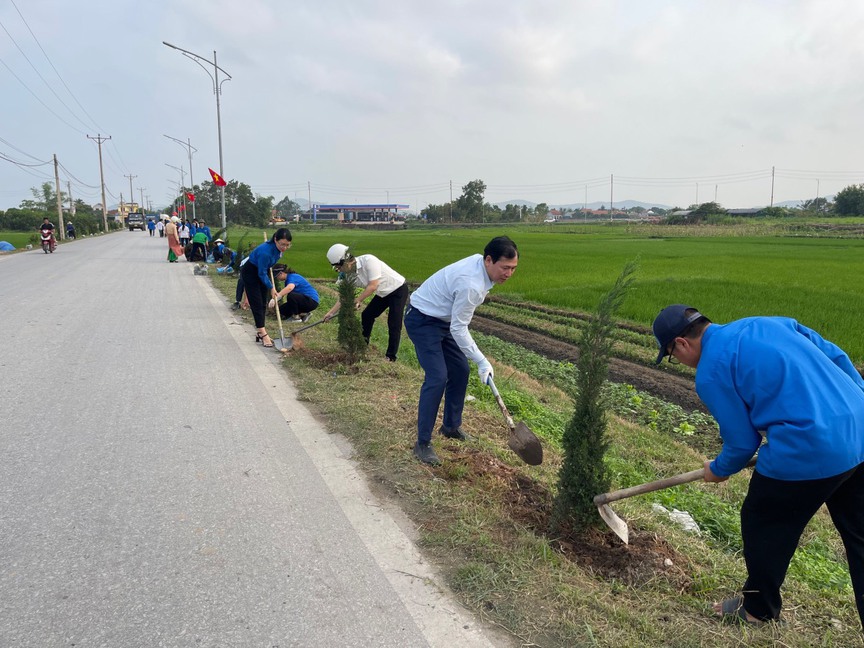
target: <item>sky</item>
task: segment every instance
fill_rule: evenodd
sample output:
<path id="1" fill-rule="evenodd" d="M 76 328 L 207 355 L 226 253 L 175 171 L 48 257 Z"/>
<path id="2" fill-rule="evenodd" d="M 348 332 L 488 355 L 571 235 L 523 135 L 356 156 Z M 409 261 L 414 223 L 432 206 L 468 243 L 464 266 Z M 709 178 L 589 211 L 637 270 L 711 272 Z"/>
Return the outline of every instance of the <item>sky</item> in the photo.
<path id="1" fill-rule="evenodd" d="M 219 66 L 223 177 L 249 184 L 255 193 L 323 203 L 401 203 L 416 208 L 458 197 L 467 181 L 483 180 L 488 203 L 522 200 L 560 205 L 631 200 L 678 207 L 715 200 L 727 208 L 744 208 L 826 196 L 864 180 L 864 82 L 864 4 L 857 0 L 530 0 L 355 0 L 135 0 L 0 0 L 0 210 L 18 206 L 44 181 L 54 182 L 53 154 L 59 159 L 61 188 L 90 204 L 101 203 L 97 136 L 112 138 L 101 145 L 108 206 L 133 197 L 159 209 L 169 204 L 181 179 L 190 185 L 188 147 L 164 135 L 192 145 L 192 180 L 199 184 L 220 168 L 216 102 L 212 80 L 214 52 Z M 162 41 L 201 56 L 200 64 Z"/>

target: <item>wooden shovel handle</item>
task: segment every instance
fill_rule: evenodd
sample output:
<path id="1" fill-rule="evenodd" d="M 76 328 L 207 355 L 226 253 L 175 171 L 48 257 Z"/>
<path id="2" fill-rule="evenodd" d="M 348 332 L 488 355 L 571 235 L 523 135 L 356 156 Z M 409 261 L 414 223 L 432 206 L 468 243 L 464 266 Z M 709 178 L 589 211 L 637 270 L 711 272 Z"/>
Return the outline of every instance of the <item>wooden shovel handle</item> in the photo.
<path id="1" fill-rule="evenodd" d="M 594 502 L 598 507 L 611 502 L 631 497 L 637 495 L 655 491 L 695 481 L 704 478 L 704 468 L 693 471 L 615 491 L 598 495 L 594 497 Z M 757 457 L 753 457 L 746 465 L 746 467 L 751 467 L 755 465 Z"/>
<path id="2" fill-rule="evenodd" d="M 496 400 L 506 420 L 508 427 L 512 430 L 514 430 L 516 426 L 506 406 L 497 389 L 491 376 L 487 380 L 487 384 L 489 385 Z"/>

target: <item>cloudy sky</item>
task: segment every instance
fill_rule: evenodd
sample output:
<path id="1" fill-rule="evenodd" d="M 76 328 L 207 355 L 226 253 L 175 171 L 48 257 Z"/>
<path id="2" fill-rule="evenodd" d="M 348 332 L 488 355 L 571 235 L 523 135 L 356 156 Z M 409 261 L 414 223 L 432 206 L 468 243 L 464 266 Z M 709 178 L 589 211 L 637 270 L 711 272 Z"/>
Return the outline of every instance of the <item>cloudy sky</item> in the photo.
<path id="1" fill-rule="evenodd" d="M 61 184 L 89 203 L 100 202 L 98 152 L 92 136 L 111 136 L 102 148 L 109 205 L 129 198 L 129 175 L 137 201 L 143 193 L 157 209 L 171 200 L 182 167 L 190 184 L 187 149 L 162 135 L 190 142 L 195 149 L 191 175 L 196 183 L 209 179 L 208 167 L 219 169 L 215 94 L 206 71 L 163 40 L 217 62 L 232 77 L 220 85 L 224 177 L 245 182 L 264 196 L 310 198 L 316 202 L 401 202 L 413 206 L 445 202 L 470 180 L 484 180 L 489 202 L 522 199 L 553 204 L 639 200 L 677 207 L 716 199 L 727 208 L 763 205 L 774 202 L 826 196 L 864 179 L 861 144 L 864 139 L 864 4 L 856 0 L 695 0 L 671 2 L 660 0 L 434 0 L 150 0 L 0 0 L 0 209 L 16 206 L 45 180 L 53 180 L 53 164 L 36 166 L 58 154 Z"/>

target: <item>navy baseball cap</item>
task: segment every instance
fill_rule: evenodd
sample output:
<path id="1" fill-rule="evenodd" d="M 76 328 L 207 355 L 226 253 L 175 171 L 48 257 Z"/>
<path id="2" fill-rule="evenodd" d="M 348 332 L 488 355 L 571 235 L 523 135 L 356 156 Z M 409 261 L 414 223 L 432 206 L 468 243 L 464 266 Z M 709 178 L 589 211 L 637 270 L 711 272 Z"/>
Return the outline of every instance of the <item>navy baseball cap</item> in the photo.
<path id="1" fill-rule="evenodd" d="M 655 364 L 659 364 L 668 353 L 667 349 L 670 343 L 677 337 L 691 324 L 704 316 L 691 306 L 680 304 L 673 304 L 663 309 L 654 320 L 652 327 L 653 332 L 658 344 L 659 352 Z M 691 309 L 697 311 L 689 316 L 685 315 L 686 311 Z"/>

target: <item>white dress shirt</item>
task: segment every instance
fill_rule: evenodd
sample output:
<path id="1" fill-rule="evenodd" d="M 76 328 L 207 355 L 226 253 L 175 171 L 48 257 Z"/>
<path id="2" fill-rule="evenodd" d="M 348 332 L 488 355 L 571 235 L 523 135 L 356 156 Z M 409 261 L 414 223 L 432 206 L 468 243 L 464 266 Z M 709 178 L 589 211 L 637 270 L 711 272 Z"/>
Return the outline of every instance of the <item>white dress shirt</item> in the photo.
<path id="1" fill-rule="evenodd" d="M 476 308 L 484 302 L 486 296 L 494 285 L 490 279 L 485 267 L 483 254 L 475 254 L 445 267 L 428 278 L 410 297 L 410 305 L 424 314 L 450 323 L 450 333 L 467 358 L 477 363 L 485 359 L 484 354 L 480 351 L 469 332 L 468 328 Z"/>
<path id="2" fill-rule="evenodd" d="M 405 278 L 376 257 L 370 254 L 356 256 L 356 271 L 358 284 L 365 289 L 374 279 L 380 281 L 374 295 L 383 298 L 402 286 L 405 282 Z"/>

